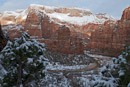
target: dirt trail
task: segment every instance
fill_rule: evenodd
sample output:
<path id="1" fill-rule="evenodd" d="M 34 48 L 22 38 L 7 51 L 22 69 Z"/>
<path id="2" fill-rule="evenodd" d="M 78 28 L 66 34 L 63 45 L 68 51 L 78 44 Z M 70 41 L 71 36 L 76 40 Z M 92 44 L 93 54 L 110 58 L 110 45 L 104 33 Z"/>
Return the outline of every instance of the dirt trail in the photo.
<path id="1" fill-rule="evenodd" d="M 65 73 L 74 72 L 80 72 L 92 70 L 97 68 L 98 67 L 98 63 L 91 63 L 91 64 L 87 66 L 84 68 L 77 69 L 71 70 L 48 70 L 50 69 L 46 70 L 50 72 L 56 72 L 54 73 L 61 72 L 67 72 Z"/>
<path id="2" fill-rule="evenodd" d="M 60 72 L 67 73 L 71 72 L 69 73 L 74 72 L 81 72 L 85 71 L 96 70 L 96 69 L 101 67 L 105 65 L 105 64 L 110 62 L 111 63 L 110 60 L 112 59 L 110 58 L 105 57 L 103 58 L 98 58 L 94 57 L 96 58 L 90 57 L 93 59 L 93 63 L 91 63 L 84 68 L 77 69 L 69 70 L 71 69 L 61 70 L 49 70 L 48 68 L 48 72 L 53 72 L 57 73 Z"/>

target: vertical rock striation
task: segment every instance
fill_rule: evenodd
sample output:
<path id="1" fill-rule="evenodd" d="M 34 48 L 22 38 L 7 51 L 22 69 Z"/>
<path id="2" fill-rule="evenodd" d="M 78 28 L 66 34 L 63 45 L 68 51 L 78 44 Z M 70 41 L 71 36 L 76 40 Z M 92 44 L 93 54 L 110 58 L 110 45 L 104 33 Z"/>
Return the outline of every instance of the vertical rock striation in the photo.
<path id="1" fill-rule="evenodd" d="M 129 7 L 125 9 L 122 16 L 121 20 L 120 20 L 116 22 L 108 21 L 106 22 L 102 25 L 98 27 L 95 31 L 91 33 L 92 37 L 91 35 L 91 39 L 89 43 L 86 48 L 88 48 L 89 49 L 91 53 L 101 54 L 103 55 L 114 56 L 118 56 L 124 48 L 125 45 L 130 45 L 130 7 Z"/>

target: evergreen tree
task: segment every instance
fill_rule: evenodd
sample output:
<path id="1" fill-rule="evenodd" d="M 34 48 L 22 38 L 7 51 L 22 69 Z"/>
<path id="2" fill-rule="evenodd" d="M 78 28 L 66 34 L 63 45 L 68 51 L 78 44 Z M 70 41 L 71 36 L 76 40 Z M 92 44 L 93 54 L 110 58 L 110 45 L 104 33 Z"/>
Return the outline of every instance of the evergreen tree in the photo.
<path id="1" fill-rule="evenodd" d="M 123 53 L 117 58 L 124 58 L 124 61 L 118 60 L 121 61 L 120 64 L 119 79 L 120 77 L 119 84 L 119 85 L 123 87 L 127 87 L 127 86 L 130 82 L 130 46 L 128 46 L 124 48 L 126 49 L 123 51 Z"/>
<path id="2" fill-rule="evenodd" d="M 13 41 L 8 41 L 7 45 L 6 46 L 0 54 L 1 64 L 4 68 L 6 72 L 1 81 L 2 81 L 1 83 L 2 87 L 35 87 L 35 84 L 38 87 L 38 83 L 40 79 L 44 77 L 44 58 L 43 54 L 45 51 L 45 45 L 40 43 L 35 40 L 31 40 L 29 35 L 28 34 L 24 32 L 25 33 L 22 33 L 21 37 L 16 39 Z"/>
<path id="3" fill-rule="evenodd" d="M 119 58 L 113 58 L 113 63 L 115 64 L 110 65 L 112 64 L 106 64 L 108 65 L 104 66 L 103 70 L 101 72 L 103 73 L 101 73 L 102 75 L 103 77 L 104 75 L 105 79 L 109 79 L 112 81 L 113 78 L 113 82 L 110 83 L 114 86 L 105 86 L 106 87 L 130 87 L 130 46 L 126 46 L 124 51 L 117 57 Z M 105 84 L 106 84 L 104 80 L 103 84 L 102 85 L 100 81 L 97 85 L 99 85 L 103 87 L 104 87 Z M 106 80 L 108 81 L 110 80 Z M 112 84 L 113 83 L 115 84 Z"/>
<path id="4" fill-rule="evenodd" d="M 119 87 L 130 87 L 130 46 L 126 46 L 125 49 L 121 54 L 121 55 L 118 56 L 118 58 L 114 58 L 113 60 L 114 64 L 112 65 L 107 66 L 109 67 L 105 66 L 108 67 L 102 72 L 105 77 L 110 77 L 109 74 L 111 74 L 111 75 L 115 80 L 118 84 Z"/>

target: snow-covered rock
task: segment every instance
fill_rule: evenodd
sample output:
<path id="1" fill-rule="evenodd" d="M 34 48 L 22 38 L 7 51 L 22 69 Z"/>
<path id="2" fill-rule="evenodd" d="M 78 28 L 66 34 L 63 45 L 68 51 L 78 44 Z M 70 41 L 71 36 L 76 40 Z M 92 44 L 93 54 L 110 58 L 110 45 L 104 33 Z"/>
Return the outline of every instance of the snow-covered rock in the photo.
<path id="1" fill-rule="evenodd" d="M 52 20 L 56 20 L 57 19 L 61 21 L 62 22 L 66 22 L 71 24 L 82 25 L 89 24 L 87 23 L 101 24 L 108 20 L 113 20 L 115 19 L 111 16 L 107 14 L 102 15 L 96 14 L 96 15 L 92 13 L 89 9 L 85 9 L 74 7 L 69 8 L 67 7 L 61 7 L 49 6 L 45 6 L 41 5 L 31 4 L 28 9 L 24 10 L 8 11 L 4 11 L 6 12 L 1 13 L 0 18 L 1 21 L 2 19 L 2 24 L 17 24 L 19 22 L 26 20 L 27 16 L 30 10 L 31 11 L 33 9 L 35 9 L 35 13 L 38 13 L 40 10 L 40 12 L 44 12 L 44 14 L 48 15 Z"/>

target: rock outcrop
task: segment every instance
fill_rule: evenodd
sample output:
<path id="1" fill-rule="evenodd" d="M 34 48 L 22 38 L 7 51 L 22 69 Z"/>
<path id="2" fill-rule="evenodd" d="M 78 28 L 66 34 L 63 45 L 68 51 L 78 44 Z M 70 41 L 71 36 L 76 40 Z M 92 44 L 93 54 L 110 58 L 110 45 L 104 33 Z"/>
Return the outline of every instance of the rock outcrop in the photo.
<path id="1" fill-rule="evenodd" d="M 130 45 L 130 6 L 124 10 L 123 14 L 121 19 L 120 26 L 125 32 L 126 36 L 126 45 Z"/>
<path id="2" fill-rule="evenodd" d="M 26 10 L 21 11 L 19 15 L 17 14 L 16 16 L 9 20 L 10 22 L 13 21 L 14 25 L 13 27 L 10 27 L 10 25 L 3 26 L 4 31 L 6 31 L 12 39 L 13 38 L 19 36 L 22 31 L 26 31 L 34 38 L 40 41 L 41 42 L 45 42 L 48 46 L 49 49 L 53 51 L 57 51 L 68 54 L 80 53 L 84 53 L 84 49 L 90 52 L 91 53 L 105 55 L 111 56 L 115 56 L 119 55 L 124 48 L 124 46 L 130 44 L 130 7 L 125 9 L 122 16 L 121 20 L 116 20 L 111 16 L 102 13 L 96 14 L 91 13 L 90 11 L 86 9 L 74 8 L 52 7 L 46 6 L 36 5 L 32 5 Z M 7 21 L 9 23 L 7 19 L 9 19 L 4 16 L 1 16 L 0 19 L 4 20 L 2 21 L 3 25 L 7 23 L 3 21 Z M 15 20 L 14 22 L 14 18 L 16 18 Z M 25 16 L 23 17 L 20 16 Z M 23 26 L 21 27 L 18 26 Z M 19 28 L 18 30 L 16 29 Z"/>

